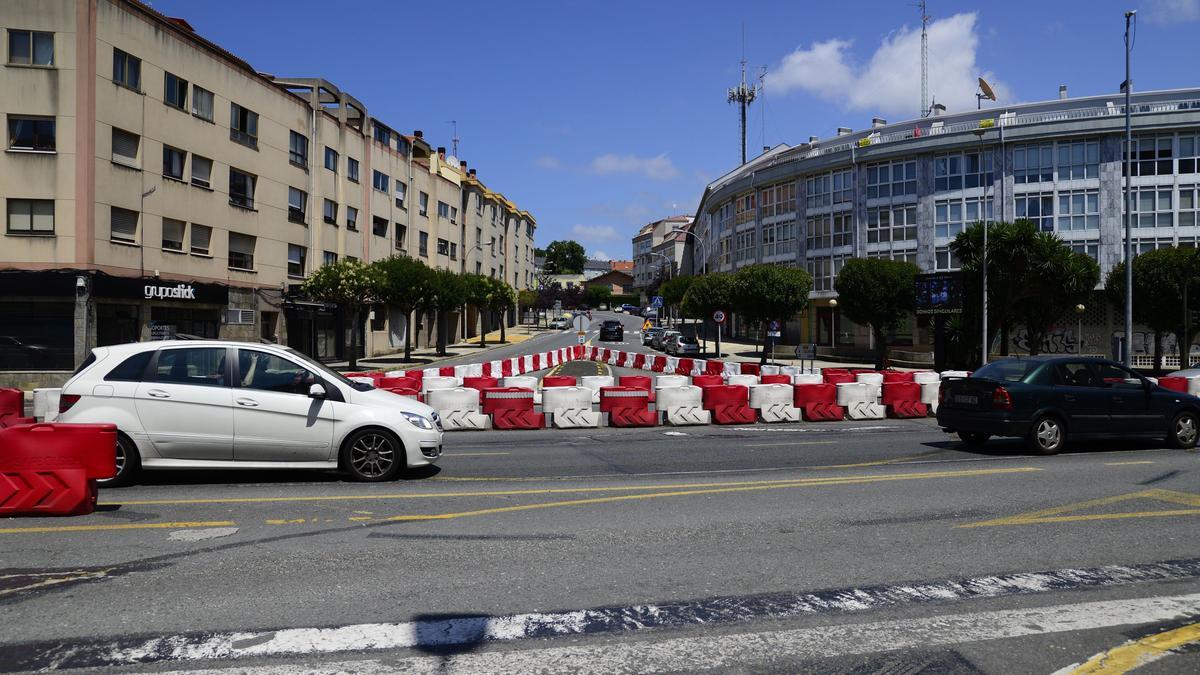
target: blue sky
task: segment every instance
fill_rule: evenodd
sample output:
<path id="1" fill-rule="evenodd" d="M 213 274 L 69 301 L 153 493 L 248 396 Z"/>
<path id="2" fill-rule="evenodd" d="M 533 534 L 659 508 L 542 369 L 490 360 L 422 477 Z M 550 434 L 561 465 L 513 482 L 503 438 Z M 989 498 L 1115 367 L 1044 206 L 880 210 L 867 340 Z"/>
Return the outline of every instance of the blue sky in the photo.
<path id="1" fill-rule="evenodd" d="M 839 125 L 862 130 L 876 114 L 894 122 L 915 117 L 920 107 L 919 14 L 910 0 L 750 2 L 620 1 L 421 2 L 366 0 L 349 3 L 308 0 L 152 0 L 158 11 L 187 19 L 199 32 L 264 71 L 283 76 L 323 76 L 362 100 L 372 114 L 400 130 L 422 129 L 432 144 L 450 146 L 451 120 L 458 120 L 461 154 L 487 183 L 536 215 L 539 246 L 561 237 L 580 240 L 590 252 L 622 260 L 630 257 L 630 238 L 641 224 L 673 213 L 693 213 L 706 182 L 732 169 L 739 160 L 737 109 L 725 102 L 727 88 L 738 83 L 742 22 L 750 78 L 767 66 L 765 94 L 751 109 L 747 146 L 751 155 L 765 144 L 804 142 L 809 135 L 832 136 Z M 1123 10 L 1140 10 L 1133 74 L 1136 90 L 1198 86 L 1195 63 L 1200 62 L 1200 0 L 1054 0 L 975 3 L 930 0 L 930 90 L 953 111 L 974 106 L 974 78 L 982 74 L 997 86 L 1001 105 L 1054 98 L 1061 83 L 1075 96 L 1113 93 L 1123 77 Z"/>

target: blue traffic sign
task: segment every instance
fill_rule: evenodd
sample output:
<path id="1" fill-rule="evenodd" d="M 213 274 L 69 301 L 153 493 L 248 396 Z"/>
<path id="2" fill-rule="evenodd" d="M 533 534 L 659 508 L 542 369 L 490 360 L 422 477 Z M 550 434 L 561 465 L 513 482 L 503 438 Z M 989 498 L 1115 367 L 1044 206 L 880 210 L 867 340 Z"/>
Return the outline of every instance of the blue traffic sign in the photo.
<path id="1" fill-rule="evenodd" d="M 650 305 L 652 308 L 659 309 L 663 307 L 663 296 L 652 296 Z"/>

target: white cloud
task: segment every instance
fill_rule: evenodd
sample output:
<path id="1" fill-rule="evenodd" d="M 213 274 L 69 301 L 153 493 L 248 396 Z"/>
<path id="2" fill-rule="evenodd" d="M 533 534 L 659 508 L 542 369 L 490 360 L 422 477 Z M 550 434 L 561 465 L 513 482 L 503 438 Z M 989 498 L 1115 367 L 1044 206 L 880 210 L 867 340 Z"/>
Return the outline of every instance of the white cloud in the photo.
<path id="1" fill-rule="evenodd" d="M 611 257 L 605 252 L 601 250 L 593 250 L 588 254 L 588 258 L 590 259 L 602 261 L 610 261 Z"/>
<path id="2" fill-rule="evenodd" d="M 1153 23 L 1164 24 L 1196 21 L 1200 21 L 1200 0 L 1148 0 L 1144 3 L 1146 19 Z"/>
<path id="3" fill-rule="evenodd" d="M 545 169 L 556 170 L 562 167 L 561 161 L 557 157 L 546 155 L 537 157 L 535 161 L 537 166 Z"/>
<path id="4" fill-rule="evenodd" d="M 623 173 L 643 175 L 648 178 L 656 180 L 668 180 L 679 176 L 679 171 L 664 153 L 654 157 L 641 157 L 634 155 L 619 155 L 610 153 L 596 157 L 589 165 L 589 169 L 594 173 L 603 175 Z"/>
<path id="5" fill-rule="evenodd" d="M 920 106 L 920 29 L 905 27 L 884 38 L 866 64 L 855 64 L 850 55 L 851 42 L 838 38 L 816 43 L 806 49 L 801 47 L 785 57 L 777 68 L 766 76 L 766 87 L 777 94 L 801 90 L 824 99 L 840 103 L 851 109 L 910 118 L 917 116 Z M 963 13 L 932 22 L 928 28 L 929 49 L 929 90 L 931 103 L 935 100 L 955 112 L 975 107 L 976 78 L 982 76 L 990 82 L 1002 103 L 1011 103 L 1011 89 L 989 72 L 981 72 L 975 63 L 979 41 L 975 13 Z"/>
<path id="6" fill-rule="evenodd" d="M 572 235 L 578 239 L 589 242 L 600 242 L 617 241 L 621 239 L 620 235 L 614 227 L 605 225 L 588 225 L 576 224 L 571 229 Z"/>

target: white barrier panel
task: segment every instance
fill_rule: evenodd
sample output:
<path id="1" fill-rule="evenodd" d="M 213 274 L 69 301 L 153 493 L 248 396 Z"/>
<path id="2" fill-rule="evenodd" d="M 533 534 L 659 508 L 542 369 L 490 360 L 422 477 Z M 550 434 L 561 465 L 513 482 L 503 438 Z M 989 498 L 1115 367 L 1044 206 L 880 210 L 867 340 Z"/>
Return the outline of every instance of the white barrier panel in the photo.
<path id="1" fill-rule="evenodd" d="M 480 412 L 479 392 L 475 389 L 461 388 L 430 389 L 425 398 L 426 403 L 437 410 L 442 420 L 443 428 L 448 431 L 457 430 L 472 430 L 485 429 L 490 426 L 490 418 Z"/>
<path id="2" fill-rule="evenodd" d="M 658 389 L 689 386 L 689 377 L 681 375 L 659 375 L 655 377 L 655 388 Z"/>
<path id="3" fill-rule="evenodd" d="M 913 373 L 914 382 L 919 384 L 934 383 L 939 383 L 941 378 L 938 373 L 931 371 L 918 371 Z"/>
<path id="4" fill-rule="evenodd" d="M 928 406 L 929 410 L 936 414 L 938 406 L 940 383 L 938 380 L 933 382 L 924 382 L 920 383 L 921 391 L 920 401 Z"/>
<path id="5" fill-rule="evenodd" d="M 428 395 L 429 392 L 442 389 L 453 389 L 458 387 L 462 384 L 455 377 L 441 376 L 427 376 L 422 379 L 422 392 Z"/>
<path id="6" fill-rule="evenodd" d="M 780 366 L 780 374 L 786 374 L 792 376 L 803 373 L 804 369 L 798 366 Z"/>
<path id="7" fill-rule="evenodd" d="M 625 354 L 624 367 L 632 369 L 635 361 L 636 355 L 634 352 L 626 352 Z"/>
<path id="8" fill-rule="evenodd" d="M 610 376 L 582 376 L 580 379 L 580 386 L 590 389 L 593 391 L 592 402 L 598 404 L 600 399 L 600 387 L 610 387 L 615 385 L 614 377 Z"/>
<path id="9" fill-rule="evenodd" d="M 538 386 L 538 378 L 531 376 L 513 376 L 501 378 L 500 382 L 500 386 L 505 387 L 516 387 L 530 389 L 534 390 L 534 398 L 535 404 L 541 403 L 542 395 L 541 391 Z"/>
<path id="10" fill-rule="evenodd" d="M 435 377 L 440 375 L 440 369 L 436 367 L 432 367 L 423 369 L 423 377 Z"/>
<path id="11" fill-rule="evenodd" d="M 1149 375 L 1146 379 L 1150 381 L 1157 386 L 1158 382 L 1158 378 L 1154 377 L 1149 377 Z M 1126 381 L 1129 382 L 1129 380 Z"/>
<path id="12" fill-rule="evenodd" d="M 503 369 L 502 362 L 503 361 L 495 360 L 490 362 L 490 369 L 491 367 L 490 376 L 498 379 L 502 376 Z"/>
<path id="13" fill-rule="evenodd" d="M 524 372 L 531 372 L 538 369 L 535 363 L 535 359 L 534 355 L 525 355 L 523 358 L 524 363 L 523 364 Z"/>
<path id="14" fill-rule="evenodd" d="M 609 357 L 607 363 L 610 365 L 619 365 L 624 353 L 620 351 L 610 349 Z"/>
<path id="15" fill-rule="evenodd" d="M 1200 396 L 1200 377 L 1187 377 L 1187 394 L 1195 396 Z"/>
<path id="16" fill-rule="evenodd" d="M 758 376 L 746 374 L 727 375 L 726 383 L 730 385 L 736 385 L 747 386 L 760 384 Z"/>
<path id="17" fill-rule="evenodd" d="M 780 374 L 781 371 L 781 367 L 777 365 L 766 364 L 761 367 L 760 372 L 761 375 L 769 375 Z"/>
<path id="18" fill-rule="evenodd" d="M 755 384 L 749 386 L 749 407 L 758 411 L 760 419 L 764 422 L 801 422 L 801 410 L 793 406 L 793 387 L 786 384 Z"/>
<path id="19" fill-rule="evenodd" d="M 885 407 L 877 403 L 870 384 L 861 382 L 837 384 L 837 404 L 846 409 L 846 416 L 850 419 L 884 419 L 886 412 Z"/>
<path id="20" fill-rule="evenodd" d="M 408 371 L 404 370 L 394 370 L 385 372 L 385 376 L 390 377 L 407 377 Z M 347 378 L 352 380 L 355 378 Z"/>
<path id="21" fill-rule="evenodd" d="M 508 360 L 510 365 L 511 373 L 514 375 L 519 375 L 524 372 L 522 369 L 523 363 L 523 359 L 520 357 L 514 357 Z"/>
<path id="22" fill-rule="evenodd" d="M 665 372 L 671 373 L 675 373 L 678 367 L 679 361 L 678 357 L 668 356 L 666 358 Z"/>
<path id="23" fill-rule="evenodd" d="M 662 388 L 658 389 L 655 404 L 656 410 L 662 413 L 663 422 L 670 425 L 703 425 L 711 423 L 711 413 L 702 406 L 702 389 L 692 385 L 683 386 Z"/>
<path id="24" fill-rule="evenodd" d="M 701 375 L 707 373 L 707 362 L 704 360 L 700 360 L 698 359 L 693 361 L 692 375 Z"/>
<path id="25" fill-rule="evenodd" d="M 455 373 L 455 377 L 461 382 L 463 377 L 466 377 L 470 376 L 470 366 L 465 364 L 454 366 Z"/>
<path id="26" fill-rule="evenodd" d="M 792 376 L 792 383 L 796 385 L 803 384 L 821 384 L 824 382 L 822 374 L 816 373 L 798 373 L 793 375 Z"/>
<path id="27" fill-rule="evenodd" d="M 483 374 L 483 363 L 474 363 L 467 365 L 464 377 L 481 377 Z"/>
<path id="28" fill-rule="evenodd" d="M 56 420 L 58 416 L 61 393 L 61 388 L 35 388 L 32 393 L 33 413 L 34 418 L 43 422 L 52 422 Z"/>
<path id="29" fill-rule="evenodd" d="M 883 381 L 883 373 L 871 372 L 873 373 L 859 373 L 856 378 L 857 382 L 867 384 L 871 392 L 871 402 L 878 402 L 881 394 L 881 389 Z"/>
<path id="30" fill-rule="evenodd" d="M 374 385 L 375 380 L 369 377 L 361 376 L 352 376 L 347 378 L 352 381 L 362 383 Z"/>
<path id="31" fill-rule="evenodd" d="M 543 412 L 551 414 L 551 423 L 556 428 L 594 428 L 600 425 L 601 414 L 592 410 L 592 391 L 586 387 L 550 387 L 543 390 Z"/>
<path id="32" fill-rule="evenodd" d="M 966 371 L 943 371 L 940 375 L 941 379 L 944 380 L 950 378 L 965 378 L 971 375 Z"/>
<path id="33" fill-rule="evenodd" d="M 741 374 L 741 370 L 740 363 L 732 362 L 727 362 L 723 364 L 723 375 L 727 377 Z"/>

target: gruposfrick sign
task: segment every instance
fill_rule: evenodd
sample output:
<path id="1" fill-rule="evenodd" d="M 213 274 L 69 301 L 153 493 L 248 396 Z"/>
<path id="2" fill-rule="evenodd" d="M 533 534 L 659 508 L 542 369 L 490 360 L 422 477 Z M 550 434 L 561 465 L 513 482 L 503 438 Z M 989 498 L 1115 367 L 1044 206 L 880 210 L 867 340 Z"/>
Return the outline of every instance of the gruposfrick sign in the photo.
<path id="1" fill-rule="evenodd" d="M 189 281 L 169 281 L 157 278 L 138 278 L 120 277 L 98 274 L 93 279 L 93 295 L 98 297 L 131 300 L 171 301 L 187 303 L 228 305 L 228 288 L 222 285 Z"/>

